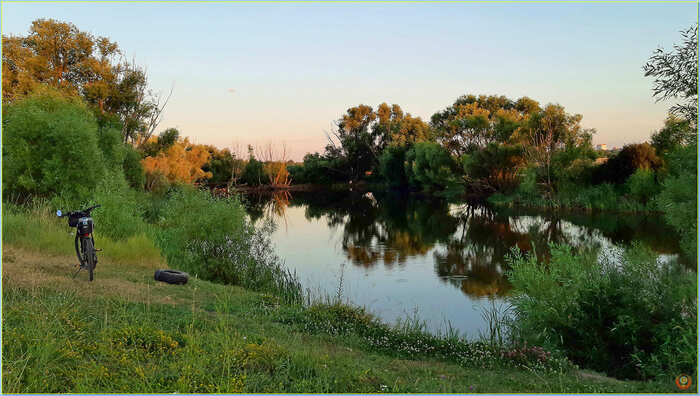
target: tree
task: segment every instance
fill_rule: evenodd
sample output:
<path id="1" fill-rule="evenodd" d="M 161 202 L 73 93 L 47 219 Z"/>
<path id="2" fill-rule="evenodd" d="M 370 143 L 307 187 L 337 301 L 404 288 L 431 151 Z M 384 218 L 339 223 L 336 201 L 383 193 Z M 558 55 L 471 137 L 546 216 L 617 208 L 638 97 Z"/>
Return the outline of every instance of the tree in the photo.
<path id="1" fill-rule="evenodd" d="M 209 183 L 216 186 L 229 185 L 231 179 L 234 157 L 229 149 L 219 149 L 210 145 L 206 145 L 205 147 L 209 153 L 209 161 L 201 167 L 203 171 L 212 173 L 212 177 L 209 179 Z"/>
<path id="2" fill-rule="evenodd" d="M 453 156 L 458 158 L 475 150 L 486 147 L 490 143 L 506 143 L 516 131 L 526 122 L 530 115 L 540 110 L 539 104 L 535 101 L 526 97 L 513 101 L 503 96 L 486 96 L 464 95 L 456 100 L 453 105 L 440 112 L 434 114 L 431 118 L 431 125 L 435 131 L 437 139 Z"/>
<path id="3" fill-rule="evenodd" d="M 593 177 L 593 182 L 598 183 L 609 182 L 619 184 L 623 183 L 639 169 L 657 171 L 663 164 L 662 159 L 658 157 L 654 148 L 647 142 L 640 144 L 633 144 L 625 145 L 621 151 L 616 155 L 612 157 L 604 164 L 597 167 L 594 172 Z"/>
<path id="4" fill-rule="evenodd" d="M 368 171 L 376 168 L 381 154 L 389 145 L 407 146 L 418 142 L 427 141 L 432 138 L 432 129 L 418 117 L 414 117 L 405 112 L 397 104 L 391 105 L 383 103 L 378 106 L 376 113 L 371 106 L 361 105 L 350 108 L 337 122 L 337 130 L 329 135 L 329 144 L 326 148 L 325 156 L 329 159 L 342 159 L 349 167 L 348 171 L 350 179 L 356 180 L 360 178 Z"/>
<path id="5" fill-rule="evenodd" d="M 698 83 L 698 39 L 697 35 L 698 27 L 697 24 L 680 33 L 684 42 L 680 45 L 674 45 L 673 51 L 667 52 L 658 47 L 643 68 L 645 76 L 654 78 L 653 96 L 659 101 L 678 97 L 681 101 L 670 108 L 670 113 L 690 121 L 693 129 L 697 129 L 697 121 L 698 95 L 697 91 Z"/>
<path id="6" fill-rule="evenodd" d="M 98 146 L 97 123 L 91 111 L 79 99 L 69 96 L 54 89 L 40 89 L 34 93 L 3 107 L 2 162 L 2 176 L 3 196 L 19 200 L 24 200 L 34 197 L 51 197 L 59 195 L 69 200 L 84 200 L 91 196 L 98 182 L 105 173 L 104 158 Z"/>
<path id="7" fill-rule="evenodd" d="M 460 174 L 457 164 L 452 158 L 447 150 L 438 144 L 431 142 L 418 143 L 410 150 L 406 153 L 405 171 L 411 184 L 417 187 L 421 187 L 425 190 L 434 190 L 439 191 L 456 187 L 459 183 Z"/>
<path id="8" fill-rule="evenodd" d="M 258 153 L 258 158 L 262 159 L 264 163 L 263 169 L 267 177 L 269 184 L 274 185 L 289 185 L 290 182 L 286 164 L 286 146 L 283 142 L 280 149 L 276 149 L 272 142 L 268 142 Z"/>
<path id="9" fill-rule="evenodd" d="M 109 113 L 117 115 L 121 122 L 123 142 L 141 143 L 148 140 L 160 121 L 160 116 L 167 102 L 147 89 L 146 71 L 134 64 L 123 61 L 118 45 L 105 37 L 96 37 L 89 33 L 80 31 L 75 25 L 50 19 L 38 19 L 33 22 L 26 37 L 18 36 L 2 36 L 3 54 L 3 103 L 9 103 L 26 95 L 40 85 L 48 85 L 72 95 L 79 95 L 100 114 Z"/>
<path id="10" fill-rule="evenodd" d="M 3 36 L 3 101 L 7 103 L 28 93 L 38 84 L 46 84 L 68 93 L 104 99 L 109 90 L 108 85 L 114 77 L 114 72 L 111 66 L 111 59 L 119 53 L 117 45 L 104 37 L 95 37 L 88 33 L 79 31 L 75 25 L 56 21 L 51 19 L 38 19 L 33 22 L 26 37 Z"/>
<path id="11" fill-rule="evenodd" d="M 163 175 L 170 184 L 179 183 L 192 184 L 201 179 L 207 179 L 212 177 L 212 173 L 203 170 L 202 168 L 208 161 L 210 155 L 205 146 L 191 144 L 187 138 L 179 140 L 164 152 L 160 152 L 157 156 L 144 158 L 142 162 L 146 175 L 146 189 L 151 190 L 159 183 Z"/>
<path id="12" fill-rule="evenodd" d="M 567 114 L 561 105 L 549 104 L 543 109 L 531 115 L 522 129 L 516 132 L 516 139 L 523 143 L 526 155 L 531 163 L 535 164 L 545 171 L 547 187 L 552 190 L 552 161 L 556 152 L 572 145 L 578 145 L 586 141 L 590 142 L 590 136 L 592 131 L 583 129 L 580 125 L 582 116 L 577 114 L 573 115 Z"/>
<path id="13" fill-rule="evenodd" d="M 373 134 L 380 139 L 379 149 L 382 151 L 390 145 L 401 146 L 410 146 L 418 142 L 428 141 L 432 139 L 432 131 L 429 125 L 422 121 L 421 117 L 414 117 L 409 113 L 405 114 L 399 105 L 394 104 L 390 106 L 386 103 L 382 103 L 378 107 L 376 112 L 377 116 L 377 121 L 372 127 Z"/>
<path id="14" fill-rule="evenodd" d="M 501 190 L 514 188 L 517 184 L 517 177 L 518 173 L 526 164 L 526 160 L 524 156 L 524 148 L 520 145 L 515 145 L 491 143 L 485 149 L 476 151 L 471 154 L 464 155 L 462 158 L 462 164 L 465 172 L 465 176 L 473 181 L 480 181 L 497 190 Z"/>
<path id="15" fill-rule="evenodd" d="M 179 131 L 175 128 L 168 128 L 156 137 L 152 137 L 142 144 L 141 143 L 140 149 L 145 157 L 149 156 L 154 157 L 158 155 L 161 152 L 165 151 L 178 141 L 180 137 Z"/>
<path id="16" fill-rule="evenodd" d="M 664 216 L 667 222 L 676 229 L 681 236 L 681 247 L 688 258 L 697 262 L 697 155 L 697 144 L 693 144 L 678 148 L 669 154 L 669 175 L 663 182 L 663 187 L 658 199 L 659 208 L 665 212 Z"/>
<path id="17" fill-rule="evenodd" d="M 407 185 L 408 181 L 404 164 L 405 164 L 407 148 L 397 145 L 391 145 L 385 149 L 380 157 L 379 166 L 379 172 L 387 184 L 394 187 L 399 187 Z"/>
<path id="18" fill-rule="evenodd" d="M 666 119 L 663 128 L 651 135 L 651 144 L 659 155 L 664 156 L 677 147 L 693 143 L 697 135 L 696 131 L 691 125 L 690 121 L 678 117 L 671 114 Z"/>

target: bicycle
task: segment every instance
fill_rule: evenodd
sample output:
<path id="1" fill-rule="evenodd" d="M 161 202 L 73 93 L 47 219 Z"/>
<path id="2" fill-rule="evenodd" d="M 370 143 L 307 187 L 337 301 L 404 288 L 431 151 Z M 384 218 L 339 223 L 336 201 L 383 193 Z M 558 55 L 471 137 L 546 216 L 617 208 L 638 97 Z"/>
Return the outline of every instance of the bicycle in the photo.
<path id="1" fill-rule="evenodd" d="M 102 205 L 96 205 L 80 211 L 74 211 L 63 214 L 61 210 L 56 210 L 57 217 L 68 217 L 68 221 L 69 227 L 76 227 L 75 242 L 75 248 L 79 263 L 78 269 L 73 276 L 74 279 L 81 269 L 87 269 L 89 273 L 89 280 L 93 281 L 94 270 L 97 263 L 97 252 L 102 250 L 94 248 L 94 239 L 93 235 L 94 223 L 90 213 L 93 210 L 100 207 Z"/>

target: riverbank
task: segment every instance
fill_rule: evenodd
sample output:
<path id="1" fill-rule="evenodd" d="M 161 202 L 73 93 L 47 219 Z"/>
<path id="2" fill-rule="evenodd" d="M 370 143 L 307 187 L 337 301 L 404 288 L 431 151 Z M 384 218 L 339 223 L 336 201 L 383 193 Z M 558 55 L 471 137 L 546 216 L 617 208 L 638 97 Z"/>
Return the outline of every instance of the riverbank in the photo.
<path id="1" fill-rule="evenodd" d="M 560 372 L 491 365 L 477 355 L 460 364 L 424 354 L 415 357 L 371 345 L 364 330 L 356 326 L 334 327 L 338 314 L 355 315 L 360 311 L 323 305 L 307 308 L 282 304 L 273 296 L 194 279 L 184 286 L 173 286 L 153 281 L 153 270 L 166 266 L 163 260 L 152 255 L 138 260 L 106 251 L 98 264 L 95 282 L 88 283 L 83 274 L 71 279 L 71 269 L 76 257 L 49 247 L 40 251 L 19 243 L 4 243 L 3 250 L 3 388 L 6 392 L 373 392 L 670 392 L 674 386 L 655 382 L 618 381 L 589 372 L 570 370 Z M 354 323 L 368 323 L 361 316 Z"/>

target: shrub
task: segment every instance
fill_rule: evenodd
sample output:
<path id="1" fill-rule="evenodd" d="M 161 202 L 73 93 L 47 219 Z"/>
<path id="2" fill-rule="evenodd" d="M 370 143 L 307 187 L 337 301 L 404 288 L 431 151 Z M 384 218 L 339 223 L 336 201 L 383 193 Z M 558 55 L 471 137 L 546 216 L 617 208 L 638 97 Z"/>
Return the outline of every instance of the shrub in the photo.
<path id="1" fill-rule="evenodd" d="M 625 185 L 627 190 L 632 198 L 644 204 L 648 203 L 654 196 L 658 194 L 661 188 L 660 184 L 656 181 L 656 175 L 654 171 L 647 169 L 643 169 L 639 168 L 629 177 Z"/>
<path id="2" fill-rule="evenodd" d="M 65 97 L 55 91 L 41 90 L 36 93 L 20 101 L 5 106 L 3 116 L 3 193 L 23 197 L 35 196 L 46 197 L 61 195 L 69 199 L 83 199 L 91 193 L 103 175 L 105 170 L 103 158 L 98 147 L 97 124 L 91 111 L 80 100 Z"/>
<path id="3" fill-rule="evenodd" d="M 106 164 L 107 169 L 121 169 L 125 158 L 126 146 L 123 144 L 120 130 L 113 128 L 100 128 L 98 131 L 98 145 L 103 155 L 105 166 Z"/>
<path id="4" fill-rule="evenodd" d="M 497 190 L 513 190 L 517 185 L 517 176 L 519 171 L 526 163 L 522 146 L 518 145 L 501 145 L 494 143 L 490 143 L 485 149 L 475 151 L 471 154 L 462 157 L 462 163 L 465 174 L 470 178 L 474 179 L 481 180 Z"/>
<path id="5" fill-rule="evenodd" d="M 141 156 L 138 151 L 129 145 L 125 145 L 124 154 L 124 158 L 122 166 L 125 177 L 130 187 L 139 190 L 143 190 L 146 179 L 144 170 L 141 161 Z"/>
<path id="6" fill-rule="evenodd" d="M 672 151 L 682 145 L 691 144 L 697 140 L 697 130 L 693 128 L 689 120 L 685 120 L 669 114 L 662 129 L 651 135 L 651 144 L 655 149 L 657 154 L 665 156 Z"/>
<path id="7" fill-rule="evenodd" d="M 637 244 L 621 255 L 608 253 L 597 259 L 595 252 L 589 251 L 574 254 L 569 247 L 553 245 L 551 249 L 551 259 L 548 264 L 538 262 L 534 254 L 524 257 L 517 251 L 509 260 L 512 268 L 506 274 L 517 292 L 511 299 L 515 312 L 515 334 L 527 341 L 563 351 L 574 363 L 621 378 L 648 378 L 668 374 L 674 376 L 681 372 L 695 372 L 697 365 L 697 276 L 680 266 L 660 262 L 650 250 Z"/>
<path id="8" fill-rule="evenodd" d="M 404 165 L 406 157 L 406 148 L 401 146 L 389 146 L 384 151 L 380 157 L 379 162 L 379 173 L 387 184 L 394 187 L 405 186 L 408 182 Z"/>
<path id="9" fill-rule="evenodd" d="M 406 154 L 405 170 L 410 184 L 428 191 L 432 190 L 436 191 L 453 189 L 458 186 L 460 173 L 457 164 L 452 158 L 446 149 L 436 143 L 426 142 L 419 142 Z"/>
<path id="10" fill-rule="evenodd" d="M 617 184 L 623 184 L 637 169 L 658 170 L 663 164 L 662 158 L 658 157 L 653 146 L 647 143 L 640 144 L 631 144 L 624 146 L 622 150 L 617 155 L 610 158 L 606 163 L 595 168 L 593 172 L 593 182 L 598 184 L 607 182 Z"/>
<path id="11" fill-rule="evenodd" d="M 102 235 L 106 235 L 115 240 L 122 240 L 146 231 L 143 216 L 143 209 L 139 203 L 137 192 L 129 188 L 125 179 L 120 170 L 106 172 L 107 176 L 99 183 L 94 194 L 94 203 L 102 206 L 92 212 L 96 226 L 96 231 Z"/>
<path id="12" fill-rule="evenodd" d="M 669 174 L 663 182 L 662 190 L 657 199 L 657 206 L 665 212 L 665 220 L 681 234 L 681 246 L 686 256 L 697 263 L 697 145 L 686 146 L 682 147 L 669 154 Z"/>
<path id="13" fill-rule="evenodd" d="M 265 183 L 267 179 L 263 167 L 263 163 L 251 157 L 244 169 L 241 178 L 243 182 L 250 186 L 257 186 Z"/>
<path id="14" fill-rule="evenodd" d="M 267 291 L 275 293 L 290 301 L 301 301 L 301 287 L 295 275 L 289 272 L 274 253 L 274 249 L 269 238 L 271 231 L 270 226 L 257 229 L 247 220 L 244 209 L 237 198 L 214 198 L 208 192 L 184 189 L 172 192 L 160 210 L 162 219 L 156 231 L 155 239 L 170 267 L 187 271 L 203 279 L 222 283 L 239 285 L 258 291 Z"/>

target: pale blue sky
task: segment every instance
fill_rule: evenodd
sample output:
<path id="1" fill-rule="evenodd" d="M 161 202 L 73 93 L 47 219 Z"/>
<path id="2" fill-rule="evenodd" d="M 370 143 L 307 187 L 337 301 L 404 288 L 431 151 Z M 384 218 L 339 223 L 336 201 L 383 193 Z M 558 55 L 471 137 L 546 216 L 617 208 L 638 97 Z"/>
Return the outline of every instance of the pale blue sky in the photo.
<path id="1" fill-rule="evenodd" d="M 160 127 L 176 127 L 199 143 L 228 146 L 235 141 L 241 144 L 285 141 L 292 158 L 298 160 L 308 151 L 323 151 L 325 132 L 348 107 L 362 103 L 375 106 L 384 101 L 401 105 L 404 110 L 427 120 L 462 94 L 500 94 L 515 98 L 526 95 L 542 103 L 562 103 L 570 113 L 582 113 L 584 126 L 598 129 L 593 141 L 613 146 L 642 141 L 662 125 L 669 103 L 655 103 L 651 95 L 651 80 L 643 77 L 641 67 L 656 47 L 669 48 L 680 39 L 679 31 L 697 21 L 698 9 L 695 3 L 584 4 L 384 3 L 285 4 L 187 3 L 2 3 L 2 34 L 26 34 L 32 19 L 51 18 L 73 22 L 78 28 L 115 40 L 130 58 L 147 67 L 152 88 L 166 92 L 174 83 L 174 92 Z"/>

